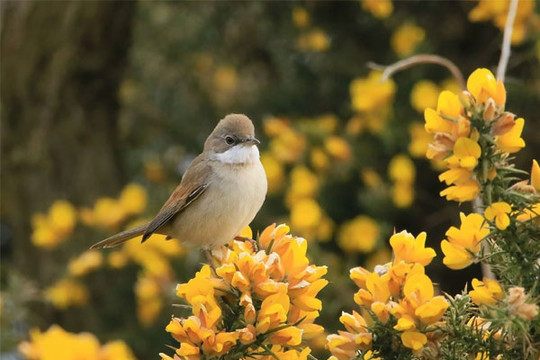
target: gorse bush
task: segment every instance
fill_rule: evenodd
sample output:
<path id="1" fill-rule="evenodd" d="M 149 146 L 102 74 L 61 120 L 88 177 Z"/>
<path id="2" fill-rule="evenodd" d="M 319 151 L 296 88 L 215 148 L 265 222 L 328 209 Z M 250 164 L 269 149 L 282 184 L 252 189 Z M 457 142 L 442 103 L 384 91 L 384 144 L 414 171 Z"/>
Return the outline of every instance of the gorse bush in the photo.
<path id="1" fill-rule="evenodd" d="M 435 255 L 434 249 L 424 248 L 426 234 L 422 233 L 416 239 L 410 234 L 403 232 L 392 236 L 390 243 L 393 249 L 393 261 L 389 264 L 377 266 L 373 272 L 360 268 L 351 269 L 351 277 L 360 288 L 353 298 L 360 307 L 360 312 L 344 313 L 340 320 L 347 330 L 328 336 L 328 348 L 337 360 L 371 358 L 394 359 L 467 359 L 474 355 L 476 359 L 509 358 L 537 358 L 539 353 L 538 282 L 540 245 L 539 206 L 540 197 L 537 180 L 540 174 L 537 162 L 533 161 L 530 180 L 519 178 L 527 172 L 516 169 L 511 162 L 510 153 L 516 153 L 526 145 L 521 137 L 524 120 L 504 110 L 506 94 L 503 84 L 488 69 L 477 69 L 467 80 L 467 90 L 458 95 L 445 90 L 439 96 L 437 110 L 429 109 L 425 110 L 426 130 L 434 135 L 427 153 L 428 158 L 443 158 L 448 169 L 438 178 L 450 186 L 440 193 L 448 199 L 461 202 L 479 198 L 478 213 L 460 214 L 461 224 L 458 228 L 452 226 L 446 233 L 447 238 L 441 242 L 445 265 L 453 269 L 461 269 L 480 261 L 488 263 L 497 279 L 473 279 L 470 291 L 454 297 L 435 296 L 432 281 L 425 275 L 424 268 Z"/>

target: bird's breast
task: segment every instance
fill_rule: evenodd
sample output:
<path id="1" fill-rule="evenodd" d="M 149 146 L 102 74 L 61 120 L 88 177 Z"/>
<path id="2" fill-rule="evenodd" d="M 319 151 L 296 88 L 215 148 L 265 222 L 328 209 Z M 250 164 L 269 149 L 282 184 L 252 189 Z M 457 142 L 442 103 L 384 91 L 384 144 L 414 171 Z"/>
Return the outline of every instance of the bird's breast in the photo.
<path id="1" fill-rule="evenodd" d="M 263 204 L 267 190 L 267 180 L 262 164 L 258 160 L 248 164 L 239 165 L 219 162 L 213 164 L 213 175 L 206 191 L 174 220 L 170 235 L 180 239 L 189 246 L 195 247 L 212 248 L 226 244 L 240 232 L 245 226 L 249 225 Z"/>

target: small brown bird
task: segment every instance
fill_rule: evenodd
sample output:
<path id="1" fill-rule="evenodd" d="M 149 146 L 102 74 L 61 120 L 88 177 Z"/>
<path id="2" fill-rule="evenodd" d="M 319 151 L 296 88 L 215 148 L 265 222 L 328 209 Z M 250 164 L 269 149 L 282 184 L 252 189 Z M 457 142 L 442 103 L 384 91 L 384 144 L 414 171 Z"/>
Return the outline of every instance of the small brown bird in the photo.
<path id="1" fill-rule="evenodd" d="M 186 171 L 181 182 L 173 192 L 154 219 L 147 223 L 112 236 L 93 245 L 91 249 L 113 247 L 135 237 L 142 235 L 143 242 L 154 233 L 162 234 L 181 240 L 185 246 L 210 249 L 226 244 L 235 237 L 252 221 L 264 202 L 267 191 L 267 178 L 261 163 L 257 146 L 260 142 L 255 138 L 254 125 L 247 116 L 240 114 L 230 114 L 220 121 L 205 142 L 203 152 L 195 158 Z"/>

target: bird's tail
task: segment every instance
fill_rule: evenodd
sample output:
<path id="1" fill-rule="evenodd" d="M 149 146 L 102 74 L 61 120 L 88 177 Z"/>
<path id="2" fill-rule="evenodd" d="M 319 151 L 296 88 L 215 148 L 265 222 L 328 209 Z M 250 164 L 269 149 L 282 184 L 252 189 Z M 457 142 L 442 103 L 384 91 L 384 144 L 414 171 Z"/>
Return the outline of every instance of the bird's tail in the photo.
<path id="1" fill-rule="evenodd" d="M 143 235 L 145 231 L 149 224 L 148 222 L 144 224 L 131 229 L 126 230 L 96 243 L 91 246 L 90 249 L 110 248 L 119 245 L 124 242 L 138 236 Z"/>

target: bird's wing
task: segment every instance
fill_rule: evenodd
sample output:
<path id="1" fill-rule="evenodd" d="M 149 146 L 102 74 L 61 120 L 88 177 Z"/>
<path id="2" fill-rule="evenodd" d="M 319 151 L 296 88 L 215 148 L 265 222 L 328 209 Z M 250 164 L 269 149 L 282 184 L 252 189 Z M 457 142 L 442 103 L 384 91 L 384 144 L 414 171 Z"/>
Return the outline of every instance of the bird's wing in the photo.
<path id="1" fill-rule="evenodd" d="M 143 242 L 161 227 L 178 215 L 199 197 L 209 186 L 209 177 L 210 169 L 202 154 L 194 160 L 184 175 L 181 182 L 173 192 L 160 211 L 156 216 L 149 224 L 144 233 L 142 239 Z"/>

